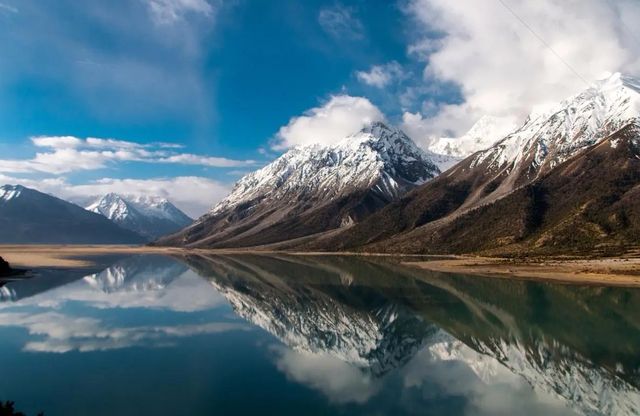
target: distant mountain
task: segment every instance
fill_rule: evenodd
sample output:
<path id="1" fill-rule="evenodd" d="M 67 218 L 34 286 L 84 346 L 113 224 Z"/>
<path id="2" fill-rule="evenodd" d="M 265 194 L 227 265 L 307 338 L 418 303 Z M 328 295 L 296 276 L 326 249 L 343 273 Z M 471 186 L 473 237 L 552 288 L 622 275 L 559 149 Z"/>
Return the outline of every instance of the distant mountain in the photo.
<path id="1" fill-rule="evenodd" d="M 472 154 L 489 148 L 508 134 L 515 130 L 518 126 L 510 124 L 510 122 L 501 118 L 490 116 L 484 116 L 474 124 L 470 130 L 461 137 L 453 138 L 439 138 L 431 142 L 428 146 L 428 151 L 432 152 L 440 162 L 439 167 L 444 171 Z"/>
<path id="2" fill-rule="evenodd" d="M 150 241 L 175 232 L 191 224 L 194 221 L 166 199 L 143 196 L 124 196 L 113 193 L 109 193 L 96 199 L 86 207 L 87 210 L 104 216 L 120 226 L 137 233 Z"/>
<path id="3" fill-rule="evenodd" d="M 230 195 L 192 225 L 177 234 L 161 240 L 158 244 L 214 247 L 235 247 L 260 245 L 309 236 L 357 223 L 409 191 L 430 180 L 441 172 L 428 155 L 417 147 L 414 142 L 401 131 L 376 122 L 336 144 L 329 146 L 313 145 L 292 149 L 265 167 L 240 179 Z"/>
<path id="4" fill-rule="evenodd" d="M 81 207 L 35 190 L 18 185 L 5 185 L 0 188 L 0 243 L 44 243 L 77 244 L 136 244 L 144 241 L 138 234 L 120 227 L 102 216 L 85 210 Z"/>
<path id="5" fill-rule="evenodd" d="M 361 249 L 369 251 L 382 251 L 428 253 L 486 251 L 510 251 L 573 252 L 600 250 L 619 250 L 638 243 L 640 213 L 638 209 L 640 180 L 640 81 L 618 74 L 563 102 L 550 112 L 530 117 L 523 126 L 494 145 L 467 158 L 443 175 L 386 207 L 363 222 L 330 239 L 308 245 L 307 249 Z"/>

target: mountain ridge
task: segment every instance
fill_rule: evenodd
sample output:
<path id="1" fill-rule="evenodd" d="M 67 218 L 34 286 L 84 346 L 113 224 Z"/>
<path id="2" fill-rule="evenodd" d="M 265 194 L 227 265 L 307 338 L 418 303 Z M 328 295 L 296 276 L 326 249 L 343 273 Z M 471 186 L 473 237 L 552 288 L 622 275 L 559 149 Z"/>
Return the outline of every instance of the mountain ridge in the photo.
<path id="1" fill-rule="evenodd" d="M 376 122 L 334 145 L 324 146 L 316 145 L 294 148 L 263 168 L 240 179 L 229 196 L 189 227 L 173 236 L 160 240 L 157 244 L 215 247 L 222 245 L 237 247 L 249 245 L 273 243 L 285 239 L 297 238 L 350 225 L 361 220 L 412 189 L 433 178 L 440 172 L 427 153 L 417 147 L 411 139 L 399 130 Z"/>
<path id="2" fill-rule="evenodd" d="M 167 200 L 163 198 L 144 196 L 130 196 L 113 193 L 108 193 L 96 199 L 84 208 L 87 210 L 102 215 L 122 227 L 138 233 L 149 241 L 177 231 L 191 224 L 194 221 Z"/>
<path id="3" fill-rule="evenodd" d="M 602 249 L 618 251 L 639 241 L 635 231 L 623 232 L 622 225 L 636 218 L 634 185 L 640 181 L 635 172 L 638 155 L 636 151 L 640 113 L 640 80 L 620 74 L 614 74 L 543 112 L 534 113 L 518 128 L 488 148 L 472 154 L 442 174 L 429 158 L 431 154 L 420 150 L 399 130 L 375 123 L 332 148 L 317 145 L 290 151 L 266 167 L 241 179 L 232 193 L 189 229 L 160 243 L 193 247 L 228 248 L 251 247 L 298 250 L 391 252 L 398 253 L 451 253 L 516 251 L 520 253 L 585 252 Z M 406 189 L 393 177 L 406 163 L 424 157 L 430 161 L 429 181 L 410 171 L 403 178 Z M 408 151 L 392 153 L 404 155 L 399 164 L 384 153 L 398 144 L 407 144 Z M 607 219 L 587 209 L 577 210 L 565 201 L 597 208 L 613 217 Z M 331 157 L 295 158 L 302 152 L 313 154 L 320 150 Z M 383 153 L 376 153 L 375 143 L 382 143 Z M 320 171 L 322 180 L 307 181 Z M 347 146 L 349 158 L 342 158 L 342 148 Z M 574 166 L 572 174 L 568 174 L 567 166 Z M 562 232 L 573 237 L 562 239 Z"/>
<path id="4" fill-rule="evenodd" d="M 5 185 L 0 188 L 0 228 L 2 232 L 0 236 L 0 241 L 4 243 L 43 243 L 94 244 L 135 244 L 143 242 L 142 238 L 137 234 L 118 226 L 102 216 L 85 210 L 81 207 L 50 195 L 19 185 Z"/>

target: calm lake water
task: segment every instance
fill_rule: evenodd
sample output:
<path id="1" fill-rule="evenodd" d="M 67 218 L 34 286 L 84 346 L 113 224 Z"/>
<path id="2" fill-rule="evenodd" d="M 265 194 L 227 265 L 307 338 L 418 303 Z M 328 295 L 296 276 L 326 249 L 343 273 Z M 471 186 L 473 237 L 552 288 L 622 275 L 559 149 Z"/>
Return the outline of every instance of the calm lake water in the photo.
<path id="1" fill-rule="evenodd" d="M 16 407 L 30 415 L 42 410 L 47 415 L 243 415 L 266 414 L 299 415 L 355 414 L 378 415 L 501 415 L 640 414 L 640 290 L 586 287 L 469 277 L 425 272 L 395 264 L 393 260 L 322 256 L 275 256 L 233 255 L 176 259 L 158 256 L 122 257 L 104 270 L 60 272 L 43 270 L 37 278 L 0 287 L 0 400 L 15 400 Z"/>

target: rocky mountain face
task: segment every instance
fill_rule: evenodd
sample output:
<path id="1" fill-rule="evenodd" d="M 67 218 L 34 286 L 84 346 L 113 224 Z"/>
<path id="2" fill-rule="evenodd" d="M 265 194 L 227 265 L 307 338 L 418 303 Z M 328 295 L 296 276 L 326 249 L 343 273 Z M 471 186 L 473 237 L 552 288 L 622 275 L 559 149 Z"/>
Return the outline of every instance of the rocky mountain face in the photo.
<path id="1" fill-rule="evenodd" d="M 238 181 L 230 195 L 213 208 L 209 213 L 184 230 L 159 242 L 159 244 L 206 247 L 234 247 L 262 245 L 309 236 L 357 223 L 407 192 L 430 180 L 441 172 L 426 153 L 419 148 L 404 133 L 380 123 L 375 123 L 331 146 L 314 145 L 292 149 L 270 164 Z"/>
<path id="2" fill-rule="evenodd" d="M 360 249 L 374 251 L 425 253 L 499 251 L 577 252 L 599 250 L 621 250 L 638 242 L 636 229 L 637 215 L 638 156 L 640 104 L 640 81 L 617 74 L 556 106 L 554 110 L 544 114 L 531 116 L 523 126 L 490 148 L 472 155 L 441 176 L 394 202 L 363 222 L 333 238 L 314 242 L 306 247 L 315 249 Z"/>
<path id="3" fill-rule="evenodd" d="M 137 233 L 146 239 L 150 241 L 175 232 L 191 224 L 194 221 L 166 199 L 143 196 L 124 196 L 113 193 L 109 193 L 96 199 L 86 207 L 87 210 L 104 216 L 120 226 Z"/>
<path id="4" fill-rule="evenodd" d="M 98 244 L 136 244 L 144 241 L 138 234 L 120 227 L 102 216 L 85 210 L 78 206 L 35 190 L 18 185 L 3 185 L 0 189 L 0 242 L 5 243 Z"/>

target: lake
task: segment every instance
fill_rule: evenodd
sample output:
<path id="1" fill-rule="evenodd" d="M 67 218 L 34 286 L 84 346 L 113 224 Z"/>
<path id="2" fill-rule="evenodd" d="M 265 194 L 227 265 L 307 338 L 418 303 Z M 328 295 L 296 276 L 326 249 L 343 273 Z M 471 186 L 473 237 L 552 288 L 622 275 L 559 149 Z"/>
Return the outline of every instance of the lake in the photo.
<path id="1" fill-rule="evenodd" d="M 239 255 L 191 255 L 179 258 L 148 255 L 109 259 L 102 270 L 41 270 L 34 279 L 9 283 L 0 288 L 0 400 L 11 400 L 29 416 L 41 411 L 47 415 L 243 415 L 266 414 L 291 415 L 540 415 L 615 415 L 640 413 L 640 290 L 553 284 L 529 281 L 482 278 L 430 272 L 400 265 L 398 259 L 339 256 Z"/>

